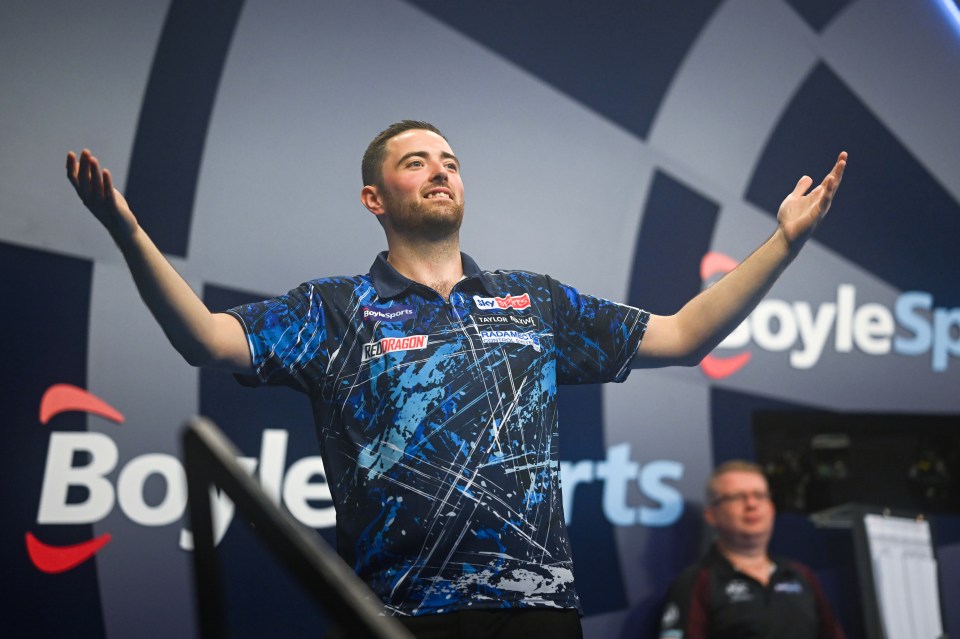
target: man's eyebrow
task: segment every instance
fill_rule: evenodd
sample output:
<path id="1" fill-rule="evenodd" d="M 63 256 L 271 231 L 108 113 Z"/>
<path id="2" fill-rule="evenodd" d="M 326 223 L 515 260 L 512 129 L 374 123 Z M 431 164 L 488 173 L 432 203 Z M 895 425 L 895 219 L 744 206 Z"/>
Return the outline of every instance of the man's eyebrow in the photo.
<path id="1" fill-rule="evenodd" d="M 419 157 L 424 159 L 428 159 L 429 155 L 427 151 L 412 151 L 405 154 L 398 160 L 397 165 L 398 166 L 402 164 L 411 157 Z M 458 167 L 460 163 L 458 158 L 452 153 L 443 151 L 439 154 L 442 159 L 451 159 L 457 163 Z"/>

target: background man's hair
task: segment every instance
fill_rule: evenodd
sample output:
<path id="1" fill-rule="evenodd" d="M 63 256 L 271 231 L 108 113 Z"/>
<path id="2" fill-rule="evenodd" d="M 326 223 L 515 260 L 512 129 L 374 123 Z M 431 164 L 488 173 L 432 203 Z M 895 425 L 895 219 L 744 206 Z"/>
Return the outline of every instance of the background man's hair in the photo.
<path id="1" fill-rule="evenodd" d="M 724 474 L 731 472 L 745 472 L 759 475 L 766 479 L 763 469 L 759 464 L 750 461 L 739 459 L 733 459 L 725 462 L 716 467 L 711 474 L 706 485 L 706 492 L 707 502 L 711 503 L 717 496 L 714 490 L 715 479 Z"/>
<path id="2" fill-rule="evenodd" d="M 430 131 L 447 139 L 434 125 L 424 121 L 408 120 L 403 120 L 391 125 L 377 135 L 369 144 L 363 156 L 361 169 L 363 185 L 382 186 L 382 167 L 386 152 L 385 148 L 388 141 L 392 138 L 406 131 L 420 129 Z"/>

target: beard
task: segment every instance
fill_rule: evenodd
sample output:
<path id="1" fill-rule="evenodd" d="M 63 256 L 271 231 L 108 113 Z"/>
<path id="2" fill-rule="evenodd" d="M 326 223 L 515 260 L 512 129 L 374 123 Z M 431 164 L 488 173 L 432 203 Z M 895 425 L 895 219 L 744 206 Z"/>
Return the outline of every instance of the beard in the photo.
<path id="1" fill-rule="evenodd" d="M 465 205 L 461 202 L 446 201 L 435 202 L 431 200 L 403 201 L 385 195 L 385 199 L 390 227 L 395 233 L 408 237 L 431 241 L 444 240 L 456 235 L 461 227 Z"/>

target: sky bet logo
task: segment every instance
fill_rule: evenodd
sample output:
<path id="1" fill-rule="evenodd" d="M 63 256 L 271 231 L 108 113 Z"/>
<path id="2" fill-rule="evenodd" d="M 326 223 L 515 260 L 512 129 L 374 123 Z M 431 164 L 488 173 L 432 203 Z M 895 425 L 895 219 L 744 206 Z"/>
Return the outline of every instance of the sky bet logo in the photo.
<path id="1" fill-rule="evenodd" d="M 517 296 L 508 295 L 505 297 L 494 297 L 494 298 L 475 296 L 473 298 L 478 310 L 503 310 L 508 309 L 523 310 L 528 308 L 531 304 L 529 294 L 525 293 L 523 295 Z"/>
<path id="2" fill-rule="evenodd" d="M 838 353 L 849 353 L 855 348 L 867 355 L 881 356 L 893 352 L 900 355 L 920 356 L 930 354 L 932 371 L 943 372 L 948 369 L 950 356 L 960 355 L 960 308 L 948 309 L 934 307 L 932 294 L 917 291 L 905 292 L 898 297 L 893 310 L 876 303 L 857 304 L 855 286 L 841 283 L 837 289 L 835 301 L 824 303 L 815 309 L 807 302 L 766 299 L 760 302 L 748 318 L 721 343 L 718 348 L 743 348 L 751 342 L 763 350 L 775 352 L 790 350 L 789 363 L 795 369 L 810 369 L 818 363 L 832 336 L 833 350 Z M 750 353 L 746 351 L 727 357 L 718 356 L 715 351 L 701 362 L 701 370 L 711 379 L 721 379 L 734 374 L 750 361 Z M 706 282 L 733 269 L 738 264 L 726 255 L 710 252 L 701 260 L 701 279 Z"/>

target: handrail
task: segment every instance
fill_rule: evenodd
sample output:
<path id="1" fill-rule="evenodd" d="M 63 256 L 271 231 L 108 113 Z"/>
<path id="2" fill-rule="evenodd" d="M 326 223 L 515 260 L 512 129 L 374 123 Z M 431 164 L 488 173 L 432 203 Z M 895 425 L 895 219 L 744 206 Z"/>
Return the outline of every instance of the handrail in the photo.
<path id="1" fill-rule="evenodd" d="M 182 441 L 188 485 L 189 512 L 193 531 L 195 579 L 199 609 L 200 634 L 203 639 L 228 639 L 227 626 L 218 556 L 215 549 L 210 488 L 217 485 L 234 502 L 237 514 L 251 523 L 263 543 L 312 597 L 350 637 L 369 637 L 377 639 L 413 639 L 412 635 L 394 619 L 386 615 L 376 596 L 321 537 L 295 519 L 271 500 L 237 461 L 239 453 L 224 434 L 209 420 L 199 416 L 190 419 L 183 428 Z"/>

